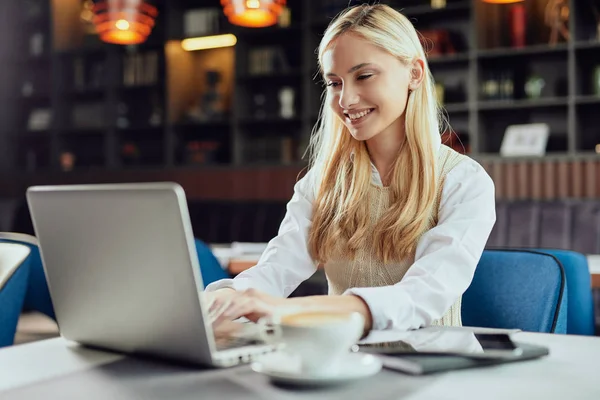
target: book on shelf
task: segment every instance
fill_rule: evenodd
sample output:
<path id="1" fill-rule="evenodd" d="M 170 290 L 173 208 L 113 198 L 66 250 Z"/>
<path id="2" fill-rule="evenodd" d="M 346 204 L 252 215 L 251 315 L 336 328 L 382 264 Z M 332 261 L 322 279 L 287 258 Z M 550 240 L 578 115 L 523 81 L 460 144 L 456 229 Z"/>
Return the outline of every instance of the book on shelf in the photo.
<path id="1" fill-rule="evenodd" d="M 122 77 L 123 85 L 127 87 L 145 85 L 155 85 L 158 81 L 159 59 L 159 55 L 157 51 L 150 51 L 142 53 L 136 53 L 124 55 L 122 60 L 123 66 Z"/>

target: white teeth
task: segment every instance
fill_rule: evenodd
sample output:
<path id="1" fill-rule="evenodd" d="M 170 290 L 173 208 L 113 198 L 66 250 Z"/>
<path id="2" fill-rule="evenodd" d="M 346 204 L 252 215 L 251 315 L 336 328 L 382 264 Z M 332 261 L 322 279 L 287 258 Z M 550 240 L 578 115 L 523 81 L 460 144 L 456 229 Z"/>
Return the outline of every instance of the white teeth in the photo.
<path id="1" fill-rule="evenodd" d="M 351 120 L 355 120 L 361 118 L 366 115 L 370 113 L 373 110 L 371 109 L 367 110 L 354 114 L 346 114 Z"/>

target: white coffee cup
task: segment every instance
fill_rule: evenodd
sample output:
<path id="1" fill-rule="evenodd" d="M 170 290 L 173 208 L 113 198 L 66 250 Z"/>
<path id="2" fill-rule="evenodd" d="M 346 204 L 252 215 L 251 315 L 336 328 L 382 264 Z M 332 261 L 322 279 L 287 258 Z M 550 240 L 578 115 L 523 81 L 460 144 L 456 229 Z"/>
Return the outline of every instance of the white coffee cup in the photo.
<path id="1" fill-rule="evenodd" d="M 299 370 L 304 374 L 315 376 L 324 376 L 336 374 L 345 355 L 349 353 L 352 346 L 361 338 L 364 328 L 364 318 L 358 313 L 348 313 L 316 311 L 312 312 L 299 312 L 275 315 L 269 318 L 264 318 L 259 321 L 261 328 L 261 335 L 265 341 L 272 343 L 278 342 L 283 344 L 283 351 L 299 360 L 301 365 Z"/>

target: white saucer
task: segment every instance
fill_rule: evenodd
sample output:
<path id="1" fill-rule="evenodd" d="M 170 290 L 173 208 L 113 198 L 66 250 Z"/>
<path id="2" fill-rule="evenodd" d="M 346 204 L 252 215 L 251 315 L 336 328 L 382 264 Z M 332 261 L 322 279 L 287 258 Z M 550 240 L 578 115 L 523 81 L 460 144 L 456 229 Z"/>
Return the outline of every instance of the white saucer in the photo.
<path id="1" fill-rule="evenodd" d="M 299 361 L 282 352 L 275 352 L 263 356 L 253 363 L 251 365 L 252 370 L 265 375 L 269 377 L 272 382 L 282 384 L 291 385 L 318 386 L 335 385 L 344 383 L 371 376 L 379 372 L 382 367 L 382 363 L 379 358 L 369 354 L 357 353 L 348 353 L 340 363 L 340 369 L 336 374 L 324 376 L 314 375 L 300 372 L 300 366 Z"/>

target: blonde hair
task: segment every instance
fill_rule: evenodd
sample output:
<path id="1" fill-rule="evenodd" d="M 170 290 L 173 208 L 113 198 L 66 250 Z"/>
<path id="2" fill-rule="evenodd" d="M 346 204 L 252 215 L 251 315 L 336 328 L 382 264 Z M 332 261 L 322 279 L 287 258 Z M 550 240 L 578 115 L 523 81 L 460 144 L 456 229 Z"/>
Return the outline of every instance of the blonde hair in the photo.
<path id="1" fill-rule="evenodd" d="M 319 121 L 315 126 L 309 147 L 310 155 L 309 167 L 319 182 L 308 243 L 309 251 L 315 261 L 323 263 L 341 252 L 354 256 L 358 248 L 364 246 L 373 247 L 375 256 L 384 262 L 401 260 L 412 254 L 428 223 L 437 193 L 436 155 L 440 140 L 440 124 L 441 112 L 436 100 L 434 82 L 426 61 L 425 53 L 416 30 L 407 18 L 389 6 L 378 4 L 352 7 L 341 13 L 326 30 L 319 46 L 318 55 L 321 75 L 323 54 L 340 35 L 352 33 L 387 51 L 407 65 L 420 58 L 425 64 L 425 76 L 420 86 L 409 95 L 405 115 L 405 127 L 406 137 L 391 172 L 390 195 L 390 208 L 380 219 L 374 229 L 374 235 L 366 234 L 370 219 L 368 195 L 371 182 L 371 162 L 365 144 L 353 138 L 342 121 L 330 108 L 328 98 L 322 103 Z"/>

